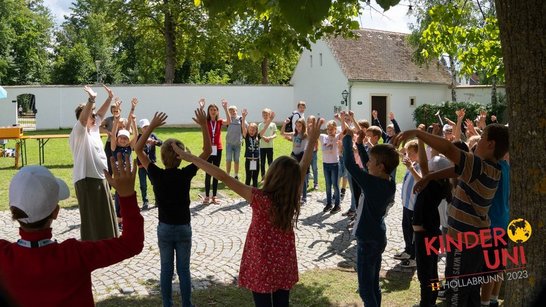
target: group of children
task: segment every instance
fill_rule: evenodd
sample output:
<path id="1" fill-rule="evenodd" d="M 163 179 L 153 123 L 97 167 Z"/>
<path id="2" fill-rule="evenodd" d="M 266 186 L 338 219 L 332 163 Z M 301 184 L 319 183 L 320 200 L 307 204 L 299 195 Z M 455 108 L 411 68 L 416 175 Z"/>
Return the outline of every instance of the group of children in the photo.
<path id="1" fill-rule="evenodd" d="M 153 135 L 153 131 L 166 123 L 167 114 L 157 112 L 151 120 L 140 120 L 140 135 L 133 114 L 138 101 L 134 98 L 128 124 L 119 119 L 120 103 L 113 103 L 110 131 L 107 120 L 103 127 L 110 137 L 106 149 L 112 151 L 111 168 L 105 175 L 119 200 L 119 218 L 123 218 L 123 232 L 121 237 L 91 242 L 70 240 L 60 243 L 51 240 L 51 223 L 57 217 L 59 200 L 66 198 L 66 185 L 57 180 L 43 167 L 25 167 L 15 176 L 10 187 L 10 207 L 14 219 L 20 222 L 22 239 L 15 243 L 0 241 L 1 246 L 14 250 L 14 257 L 2 259 L 0 280 L 14 302 L 25 305 L 45 297 L 51 305 L 66 304 L 91 305 L 92 301 L 90 274 L 92 270 L 115 263 L 140 252 L 144 240 L 142 218 L 138 211 L 134 187 L 137 169 L 142 182 L 147 173 L 152 183 L 158 212 L 157 235 L 161 261 L 160 286 L 164 306 L 172 306 L 172 280 L 175 258 L 183 306 L 191 306 L 191 287 L 190 260 L 192 237 L 190 206 L 191 181 L 199 168 L 207 172 L 204 203 L 217 202 L 217 181 L 221 181 L 250 204 L 252 216 L 240 265 L 239 285 L 251 289 L 256 306 L 288 306 L 290 289 L 299 281 L 294 231 L 306 193 L 311 163 L 316 157 L 318 147 L 322 148 L 326 193 L 325 212 L 336 213 L 340 211 L 339 172 L 341 162 L 348 174 L 353 199 L 346 215 L 355 218 L 353 232 L 357 240 L 357 269 L 359 293 L 366 306 L 381 306 L 379 279 L 382 255 L 387 243 L 385 217 L 394 200 L 396 186 L 394 174 L 400 160 L 400 154 L 393 145 L 415 138 L 420 141 L 407 143 L 403 162 L 408 169 L 403 188 L 408 205 L 404 205 L 403 229 L 412 226 L 414 237 L 406 251 L 415 255 L 421 287 L 421 306 L 434 306 L 436 299 L 430 288 L 430 280 L 437 277 L 436 260 L 423 254 L 423 239 L 439 234 L 440 214 L 428 207 L 437 207 L 443 198 L 451 201 L 448 222 L 449 233 L 455 233 L 470 228 L 476 230 L 489 225 L 487 219 L 476 224 L 463 219 L 461 214 L 469 214 L 468 207 L 481 217 L 486 215 L 494 195 L 475 195 L 479 184 L 488 184 L 493 194 L 502 172 L 497 163 L 507 151 L 508 138 L 507 128 L 500 125 L 486 126 L 474 153 L 462 151 L 450 141 L 421 130 L 400 131 L 392 113 L 386 131 L 365 121 L 356 121 L 352 112 L 343 112 L 331 120 L 326 123 L 326 133 L 320 134 L 324 119 L 310 117 L 304 120 L 305 103 L 298 104 L 299 118 L 289 118 L 283 124 L 280 134 L 292 142 L 291 157 L 281 156 L 273 161 L 273 141 L 276 136 L 275 114 L 266 108 L 262 113 L 263 123 L 246 123 L 247 110 L 239 116 L 236 108 L 221 101 L 228 120 L 219 119 L 218 107 L 212 103 L 205 109 L 205 100 L 200 100 L 193 119 L 202 130 L 203 150 L 197 157 L 179 140 L 169 139 L 162 142 Z M 62 258 L 80 264 L 77 269 L 69 266 L 53 275 L 55 282 L 33 286 L 21 286 L 15 281 L 42 280 L 27 263 L 35 263 L 36 267 L 57 267 Z M 454 164 L 447 170 L 460 181 L 451 200 L 451 191 L 441 162 L 428 163 L 424 143 Z M 469 250 L 470 256 L 448 255 L 448 277 L 450 264 L 458 263 L 462 273 L 471 273 L 479 262 L 479 254 Z M 231 163 L 226 163 L 227 172 L 219 168 L 222 150 L 221 126 L 229 124 L 226 140 L 227 161 L 234 162 L 235 176 L 230 176 Z M 30 199 L 18 187 L 29 180 L 37 180 L 36 185 L 46 186 Z M 454 301 L 456 307 L 475 301 L 475 291 L 463 290 Z M 238 179 L 240 149 L 244 139 L 246 184 Z M 21 289 L 41 289 L 43 295 L 31 296 L 20 293 Z M 161 146 L 162 169 L 155 161 L 154 146 Z M 130 155 L 133 150 L 137 154 L 138 166 L 132 166 Z M 262 174 L 262 186 L 258 189 L 258 169 Z M 294 130 L 289 132 L 285 129 L 291 120 Z M 58 290 L 62 283 L 63 295 L 54 295 Z M 142 192 L 143 205 L 147 205 L 146 193 Z M 189 162 L 187 166 L 179 168 L 182 160 Z M 4 272 L 5 267 L 18 268 Z M 428 169 L 441 171 L 430 174 Z M 212 195 L 209 190 L 212 177 Z M 374 114 L 373 123 L 379 122 Z M 409 182 L 409 175 L 416 183 Z M 421 192 L 414 196 L 413 190 Z"/>

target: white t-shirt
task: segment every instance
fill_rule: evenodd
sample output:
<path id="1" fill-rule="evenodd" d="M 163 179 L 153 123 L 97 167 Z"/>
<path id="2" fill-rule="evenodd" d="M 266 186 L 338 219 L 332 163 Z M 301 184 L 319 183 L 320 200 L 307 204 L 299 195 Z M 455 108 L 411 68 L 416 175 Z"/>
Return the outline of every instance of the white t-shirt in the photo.
<path id="1" fill-rule="evenodd" d="M 73 172 L 73 183 L 85 178 L 92 178 L 103 179 L 105 178 L 103 170 L 107 169 L 107 160 L 102 141 L 100 137 L 99 126 L 103 119 L 97 115 L 94 126 L 88 131 L 78 120 L 70 133 L 69 142 L 73 156 L 74 163 Z"/>
<path id="2" fill-rule="evenodd" d="M 296 126 L 296 122 L 301 118 L 305 119 L 304 114 L 296 110 L 296 111 L 292 112 L 294 113 L 294 116 L 292 118 L 292 126 L 294 130 L 292 131 L 294 131 Z"/>
<path id="3" fill-rule="evenodd" d="M 323 163 L 339 163 L 338 148 L 338 137 L 339 133 L 332 137 L 326 134 L 321 134 L 320 137 L 321 146 L 323 157 Z"/>

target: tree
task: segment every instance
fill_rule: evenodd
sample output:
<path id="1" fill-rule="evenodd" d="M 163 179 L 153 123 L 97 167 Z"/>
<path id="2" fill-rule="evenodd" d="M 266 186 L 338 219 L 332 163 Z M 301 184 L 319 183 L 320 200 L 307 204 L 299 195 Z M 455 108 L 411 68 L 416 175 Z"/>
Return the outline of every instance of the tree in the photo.
<path id="1" fill-rule="evenodd" d="M 47 81 L 49 74 L 49 63 L 47 50 L 50 46 L 51 32 L 53 25 L 49 10 L 44 6 L 42 0 L 33 0 L 29 1 L 17 0 L 8 0 L 0 2 L 0 78 L 3 84 L 29 84 Z"/>
<path id="2" fill-rule="evenodd" d="M 525 218 L 533 227 L 532 237 L 525 244 L 525 248 L 529 278 L 506 283 L 506 293 L 505 298 L 507 306 L 530 306 L 535 298 L 538 291 L 545 285 L 546 277 L 545 249 L 546 235 L 545 227 L 546 215 L 544 208 L 546 201 L 546 116 L 545 112 L 546 98 L 546 41 L 543 36 L 546 31 L 546 2 L 539 0 L 520 1 L 516 0 L 496 0 L 496 7 L 505 68 L 506 90 L 510 119 L 511 195 L 511 218 Z"/>
<path id="3" fill-rule="evenodd" d="M 262 78 L 261 83 L 265 84 L 269 83 L 269 70 L 274 58 L 277 64 L 282 64 L 281 58 L 297 58 L 293 55 L 300 52 L 304 48 L 310 48 L 310 44 L 326 35 L 342 35 L 350 38 L 354 35 L 351 30 L 358 29 L 359 23 L 352 19 L 358 15 L 360 6 L 358 0 L 341 0 L 337 1 L 325 0 L 308 1 L 304 0 L 276 0 L 272 1 L 252 0 L 232 0 L 226 1 L 210 0 L 196 1 L 196 5 L 203 2 L 212 17 L 220 13 L 231 15 L 247 32 L 252 33 L 239 52 L 240 58 L 260 63 L 261 74 Z"/>

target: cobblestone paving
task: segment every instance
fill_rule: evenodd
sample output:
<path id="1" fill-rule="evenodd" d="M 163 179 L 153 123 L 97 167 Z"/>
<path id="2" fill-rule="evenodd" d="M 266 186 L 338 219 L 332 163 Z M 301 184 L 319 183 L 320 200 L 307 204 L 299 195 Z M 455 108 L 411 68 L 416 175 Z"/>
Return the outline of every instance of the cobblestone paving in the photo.
<path id="1" fill-rule="evenodd" d="M 251 209 L 243 199 L 224 199 L 221 205 L 205 205 L 195 202 L 191 204 L 193 239 L 191 262 L 192 283 L 194 288 L 203 288 L 215 283 L 236 283 L 244 242 L 251 217 Z M 307 204 L 303 205 L 296 235 L 299 270 L 303 272 L 312 269 L 321 269 L 341 267 L 354 267 L 356 258 L 356 244 L 347 228 L 348 220 L 339 213 L 333 215 L 323 212 L 325 192 L 310 192 Z M 156 231 L 157 219 L 157 208 L 142 212 L 145 220 L 145 242 L 143 251 L 137 256 L 106 268 L 97 270 L 93 274 L 93 289 L 96 301 L 123 293 L 135 295 L 147 295 L 158 292 L 160 265 Z M 383 275 L 393 271 L 413 272 L 415 270 L 399 267 L 400 261 L 393 259 L 393 255 L 403 250 L 404 245 L 401 226 L 402 210 L 399 189 L 399 184 L 394 205 L 386 218 L 388 244 L 383 255 L 382 268 Z M 55 238 L 60 241 L 73 237 L 79 237 L 80 218 L 78 208 L 62 209 L 57 220 L 53 224 Z M 15 241 L 18 237 L 17 223 L 11 221 L 8 211 L 0 212 L 0 238 Z M 342 212 L 346 211 L 351 203 L 349 192 L 342 203 Z M 439 271 L 444 272 L 444 260 L 439 262 Z"/>

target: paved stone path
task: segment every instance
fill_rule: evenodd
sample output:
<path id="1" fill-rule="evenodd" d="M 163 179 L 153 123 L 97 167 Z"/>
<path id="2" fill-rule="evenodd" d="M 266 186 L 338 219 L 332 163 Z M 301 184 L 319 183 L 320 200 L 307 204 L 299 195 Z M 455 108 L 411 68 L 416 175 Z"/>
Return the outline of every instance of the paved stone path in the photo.
<path id="1" fill-rule="evenodd" d="M 191 262 L 192 283 L 194 288 L 203 288 L 215 283 L 236 283 L 242 251 L 251 216 L 251 208 L 241 199 L 225 199 L 221 205 L 204 205 L 195 202 L 191 204 L 193 239 Z M 296 236 L 299 270 L 303 272 L 312 269 L 320 269 L 355 266 L 356 254 L 356 244 L 347 228 L 348 220 L 339 213 L 333 215 L 322 212 L 325 192 L 311 192 L 308 198 L 308 203 L 302 207 Z M 129 294 L 134 295 L 148 295 L 152 292 L 157 293 L 160 270 L 160 263 L 156 232 L 157 218 L 157 208 L 142 212 L 145 220 L 145 241 L 143 251 L 137 256 L 106 268 L 97 270 L 93 274 L 93 289 L 96 301 L 115 295 Z M 401 227 L 402 210 L 399 184 L 395 202 L 386 219 L 388 244 L 383 255 L 382 268 L 383 275 L 393 271 L 413 272 L 413 270 L 399 267 L 400 261 L 393 259 L 393 255 L 402 250 L 404 245 Z M 55 238 L 60 241 L 73 237 L 79 237 L 80 218 L 78 209 L 62 209 L 57 220 L 53 225 Z M 0 238 L 15 241 L 18 237 L 17 223 L 11 221 L 8 211 L 0 212 Z M 350 204 L 349 192 L 342 204 L 342 212 L 347 210 Z M 443 272 L 444 264 L 442 259 L 439 271 Z"/>

